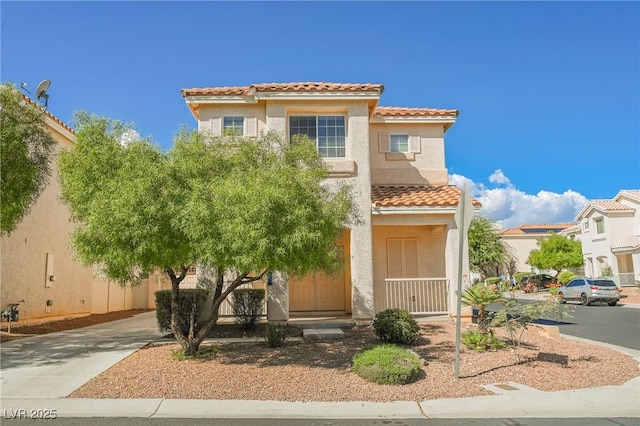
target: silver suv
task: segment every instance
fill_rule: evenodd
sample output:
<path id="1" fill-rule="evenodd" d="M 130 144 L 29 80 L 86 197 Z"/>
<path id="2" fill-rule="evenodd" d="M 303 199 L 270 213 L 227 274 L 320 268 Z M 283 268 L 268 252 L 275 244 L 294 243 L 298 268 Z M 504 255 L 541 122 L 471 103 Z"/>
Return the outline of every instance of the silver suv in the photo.
<path id="1" fill-rule="evenodd" d="M 593 302 L 606 302 L 610 306 L 615 306 L 620 298 L 619 290 L 614 281 L 609 279 L 575 278 L 567 284 L 559 288 L 558 295 L 560 298 L 560 303 L 566 303 L 567 300 L 575 300 L 580 301 L 585 306 L 589 305 Z"/>

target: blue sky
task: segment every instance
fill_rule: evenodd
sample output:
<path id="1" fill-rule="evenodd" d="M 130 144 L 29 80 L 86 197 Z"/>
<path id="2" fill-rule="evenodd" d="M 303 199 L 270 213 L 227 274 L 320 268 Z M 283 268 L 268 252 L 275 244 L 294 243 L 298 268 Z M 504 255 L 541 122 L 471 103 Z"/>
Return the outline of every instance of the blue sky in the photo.
<path id="1" fill-rule="evenodd" d="M 473 194 L 484 203 L 484 213 L 504 227 L 528 223 L 571 221 L 589 199 L 611 198 L 621 189 L 640 189 L 640 2 L 88 2 L 0 2 L 1 35 L 1 81 L 26 82 L 32 92 L 42 79 L 51 79 L 49 110 L 63 121 L 73 124 L 73 112 L 80 109 L 134 123 L 140 135 L 150 136 L 168 150 L 180 125 L 196 126 L 180 94 L 181 88 L 243 85 L 266 82 L 316 81 L 382 83 L 385 87 L 379 106 L 459 108 L 461 117 L 446 135 L 446 162 L 453 184 L 467 183 Z"/>

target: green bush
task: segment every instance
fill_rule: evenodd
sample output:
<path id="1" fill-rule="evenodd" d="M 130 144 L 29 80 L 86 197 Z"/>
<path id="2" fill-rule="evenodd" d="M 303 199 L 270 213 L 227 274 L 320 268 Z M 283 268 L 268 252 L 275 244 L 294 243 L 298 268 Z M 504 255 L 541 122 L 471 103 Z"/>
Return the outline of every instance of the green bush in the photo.
<path id="1" fill-rule="evenodd" d="M 179 294 L 180 318 L 180 327 L 184 334 L 188 334 L 189 330 L 191 313 L 194 312 L 195 326 L 195 332 L 199 331 L 201 325 L 199 320 L 205 315 L 207 306 L 208 291 L 201 289 L 180 289 Z M 159 331 L 166 333 L 172 331 L 171 322 L 171 290 L 160 290 L 155 293 L 156 309 L 156 317 Z"/>
<path id="2" fill-rule="evenodd" d="M 570 281 L 576 276 L 573 272 L 569 271 L 564 271 L 560 272 L 557 278 L 558 282 L 562 284 L 566 284 Z"/>
<path id="3" fill-rule="evenodd" d="M 232 292 L 233 306 L 233 310 L 236 320 L 241 327 L 247 329 L 253 329 L 262 313 L 263 307 L 263 302 L 265 295 L 265 290 L 258 288 L 245 288 L 243 289 L 237 289 Z"/>
<path id="4" fill-rule="evenodd" d="M 493 285 L 494 284 L 499 284 L 501 280 L 501 278 L 499 277 L 488 277 L 487 279 L 486 277 L 485 283 L 489 286 Z"/>
<path id="5" fill-rule="evenodd" d="M 404 344 L 412 344 L 417 342 L 419 335 L 419 326 L 413 317 L 408 311 L 399 309 L 387 309 L 377 314 L 374 319 L 373 324 L 374 331 L 376 335 L 380 340 L 391 343 Z"/>
<path id="6" fill-rule="evenodd" d="M 506 344 L 496 337 L 492 331 L 484 332 L 478 328 L 461 334 L 461 342 L 469 349 L 481 352 L 490 349 L 502 349 L 506 347 Z"/>
<path id="7" fill-rule="evenodd" d="M 279 347 L 283 345 L 287 338 L 287 329 L 285 325 L 275 324 L 267 324 L 265 332 L 265 341 L 267 342 L 267 346 L 272 348 Z"/>
<path id="8" fill-rule="evenodd" d="M 514 277 L 518 283 L 519 283 L 521 279 L 525 276 L 527 276 L 531 275 L 531 272 L 516 272 L 515 274 L 514 272 Z"/>
<path id="9" fill-rule="evenodd" d="M 414 354 L 400 347 L 388 344 L 384 344 L 358 353 L 353 357 L 353 371 L 361 377 L 369 381 L 380 384 L 385 384 L 398 385 L 410 383 L 414 381 L 419 377 L 420 371 L 420 362 Z"/>

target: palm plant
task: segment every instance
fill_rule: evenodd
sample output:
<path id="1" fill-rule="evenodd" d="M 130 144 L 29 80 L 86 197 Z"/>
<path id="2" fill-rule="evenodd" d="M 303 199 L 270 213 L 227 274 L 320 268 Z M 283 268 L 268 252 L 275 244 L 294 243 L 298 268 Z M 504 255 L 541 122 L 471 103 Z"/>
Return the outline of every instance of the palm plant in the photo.
<path id="1" fill-rule="evenodd" d="M 476 284 L 465 289 L 461 295 L 461 301 L 464 306 L 469 306 L 478 309 L 478 327 L 483 332 L 487 332 L 489 323 L 488 318 L 487 307 L 492 303 L 504 302 L 503 294 L 491 287 L 485 287 L 481 284 Z"/>

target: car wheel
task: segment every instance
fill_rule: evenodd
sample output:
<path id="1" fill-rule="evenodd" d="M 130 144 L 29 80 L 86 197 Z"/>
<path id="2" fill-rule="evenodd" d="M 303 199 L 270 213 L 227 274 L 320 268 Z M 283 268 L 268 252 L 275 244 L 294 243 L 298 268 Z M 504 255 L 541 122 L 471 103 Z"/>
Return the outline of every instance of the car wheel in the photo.
<path id="1" fill-rule="evenodd" d="M 539 289 L 537 285 L 534 285 L 531 289 L 531 293 L 538 293 Z"/>
<path id="2" fill-rule="evenodd" d="M 558 292 L 558 296 L 559 302 L 560 304 L 564 304 L 566 303 L 566 299 L 564 298 L 564 294 L 560 292 L 559 294 Z"/>
<path id="3" fill-rule="evenodd" d="M 617 305 L 617 301 L 611 301 L 613 302 L 608 302 L 608 305 L 611 306 L 615 306 Z"/>
<path id="4" fill-rule="evenodd" d="M 586 294 L 582 294 L 580 299 L 582 304 L 585 306 L 589 306 L 591 302 L 589 300 L 588 296 Z"/>

